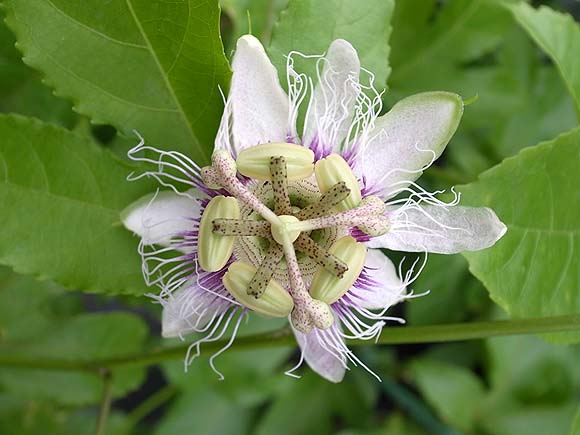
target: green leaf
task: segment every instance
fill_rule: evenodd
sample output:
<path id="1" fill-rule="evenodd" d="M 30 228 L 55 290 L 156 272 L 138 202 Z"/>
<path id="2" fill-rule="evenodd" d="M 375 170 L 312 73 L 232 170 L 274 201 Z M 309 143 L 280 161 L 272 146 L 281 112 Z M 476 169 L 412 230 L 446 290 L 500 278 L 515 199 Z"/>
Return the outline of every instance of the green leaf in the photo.
<path id="1" fill-rule="evenodd" d="M 485 392 L 482 382 L 469 370 L 462 367 L 427 359 L 414 361 L 411 367 L 418 387 L 428 402 L 440 415 L 444 421 L 461 430 L 469 432 L 473 429 L 478 408 L 485 396 Z"/>
<path id="2" fill-rule="evenodd" d="M 432 0 L 416 2 L 397 2 L 393 19 L 392 51 L 391 62 L 393 69 L 390 85 L 395 89 L 413 86 L 416 81 L 423 82 L 437 72 L 442 66 L 472 61 L 491 51 L 501 42 L 502 36 L 510 22 L 509 14 L 497 6 L 497 2 L 486 0 L 475 0 L 467 2 L 460 0 L 453 0 L 440 4 Z"/>
<path id="3" fill-rule="evenodd" d="M 450 89 L 465 96 L 478 95 L 478 100 L 466 108 L 460 131 L 462 138 L 455 137 L 447 155 L 456 163 L 466 160 L 476 152 L 484 164 L 483 171 L 507 157 L 513 156 L 522 149 L 552 138 L 564 131 L 568 131 L 577 125 L 573 102 L 554 66 L 545 62 L 540 55 L 537 48 L 520 28 L 514 27 L 507 35 L 487 64 L 469 67 L 459 66 L 440 76 L 435 75 L 418 88 Z M 477 161 L 470 166 L 465 164 L 463 169 L 473 178 L 482 171 Z"/>
<path id="4" fill-rule="evenodd" d="M 484 421 L 485 433 L 492 435 L 532 435 L 561 434 L 565 435 L 568 431 L 578 405 L 574 402 L 561 405 L 552 405 L 532 406 L 515 411 L 509 412 L 497 417 L 490 417 Z"/>
<path id="5" fill-rule="evenodd" d="M 300 380 L 286 378 L 286 388 L 281 389 L 276 397 L 263 415 L 256 428 L 255 435 L 265 435 L 275 433 L 281 435 L 295 435 L 315 433 L 321 435 L 334 433 L 333 423 L 335 418 L 343 419 L 356 429 L 366 425 L 366 420 L 375 404 L 376 386 L 374 379 L 364 373 L 350 373 L 345 380 L 338 384 L 333 384 L 325 380 L 304 367 L 304 374 Z"/>
<path id="6" fill-rule="evenodd" d="M 81 3 L 67 0 L 3 0 L 8 24 L 17 36 L 18 46 L 24 54 L 24 62 L 44 73 L 46 82 L 55 89 L 57 95 L 72 99 L 76 111 L 90 117 L 94 123 L 112 124 L 123 133 L 132 134 L 133 129 L 138 130 L 145 139 L 159 146 L 187 152 L 201 164 L 208 161 L 223 105 L 218 86 L 226 89 L 230 73 L 219 35 L 219 11 L 217 0 L 177 2 L 141 0 L 129 0 L 122 2 L 85 1 Z"/>
<path id="7" fill-rule="evenodd" d="M 286 11 L 282 12 L 273 32 L 272 41 L 268 50 L 271 61 L 277 68 L 282 84 L 286 84 L 286 55 L 292 51 L 298 51 L 304 54 L 323 54 L 334 39 L 342 38 L 350 42 L 357 51 L 362 65 L 375 75 L 375 86 L 380 90 L 384 88 L 390 71 L 388 59 L 390 50 L 388 42 L 391 31 L 390 21 L 394 5 L 394 0 L 370 0 L 363 2 L 352 0 L 334 0 L 322 2 L 317 0 L 293 0 Z M 309 62 L 307 73 L 312 77 L 316 77 L 315 65 Z"/>
<path id="8" fill-rule="evenodd" d="M 543 341 L 535 337 L 523 337 L 506 337 L 487 339 L 486 344 L 489 364 L 488 373 L 491 388 L 495 395 L 509 394 L 523 403 L 550 404 L 564 403 L 573 400 L 575 392 L 580 386 L 580 368 L 577 363 L 580 353 L 580 346 L 557 346 Z M 518 359 L 512 356 L 518 354 Z"/>
<path id="9" fill-rule="evenodd" d="M 252 413 L 244 408 L 209 389 L 202 388 L 195 391 L 190 391 L 183 395 L 176 401 L 153 433 L 155 435 L 166 435 L 198 433 L 206 435 L 242 435 L 248 433 Z"/>
<path id="10" fill-rule="evenodd" d="M 230 43 L 226 45 L 231 47 L 235 47 L 235 41 L 241 36 L 250 32 L 250 23 L 251 25 L 251 34 L 259 38 L 266 47 L 270 40 L 272 29 L 278 14 L 287 7 L 288 0 L 221 0 L 220 5 L 222 9 L 233 21 L 233 30 Z"/>
<path id="11" fill-rule="evenodd" d="M 22 61 L 19 53 L 14 46 L 15 40 L 13 35 L 3 22 L 0 23 L 0 112 L 14 112 L 30 116 L 34 116 L 45 121 L 58 123 L 68 127 L 72 127 L 76 117 L 67 101 L 55 97 L 48 88 L 41 83 L 37 73 L 25 65 Z"/>
<path id="12" fill-rule="evenodd" d="M 469 273 L 466 260 L 459 255 L 445 255 L 431 254 L 424 270 L 413 284 L 413 288 L 416 293 L 431 292 L 423 297 L 409 300 L 405 305 L 408 323 L 414 325 L 422 325 L 441 324 L 465 321 L 469 316 L 470 312 L 480 310 L 485 307 L 487 296 L 480 283 Z"/>
<path id="13" fill-rule="evenodd" d="M 12 343 L 18 343 L 32 339 L 45 332 L 52 324 L 58 316 L 52 305 L 57 300 L 61 309 L 70 304 L 70 300 L 65 303 L 61 298 L 65 290 L 49 281 L 39 282 L 30 277 L 14 274 L 8 268 L 0 267 L 0 344 L 7 342 Z"/>
<path id="14" fill-rule="evenodd" d="M 0 208 L 0 216 L 3 226 L 0 236 L 0 263 L 11 266 L 18 272 L 56 281 L 68 288 L 113 293 L 129 293 L 142 294 L 145 287 L 141 274 L 140 258 L 137 252 L 138 240 L 122 227 L 119 215 L 123 208 L 146 193 L 153 191 L 153 184 L 146 182 L 128 182 L 125 177 L 136 168 L 126 164 L 88 140 L 57 127 L 17 116 L 0 116 L 0 133 L 2 140 L 0 147 L 0 203 L 10 205 Z"/>
<path id="15" fill-rule="evenodd" d="M 97 417 L 96 412 L 85 412 L 69 409 L 44 402 L 32 401 L 26 401 L 5 395 L 0 395 L 0 433 L 5 434 L 32 435 L 94 435 Z M 123 415 L 117 412 L 112 412 L 107 421 L 107 435 L 128 435 L 127 421 Z"/>
<path id="16" fill-rule="evenodd" d="M 332 410 L 331 401 L 333 397 L 330 391 L 330 385 L 309 371 L 298 381 L 293 380 L 290 388 L 274 401 L 264 414 L 255 431 L 256 435 L 268 435 L 274 433 L 281 435 L 294 435 L 310 433 L 314 433 L 322 435 L 331 433 L 331 418 Z M 291 408 L 293 412 L 288 412 Z"/>
<path id="17" fill-rule="evenodd" d="M 222 381 L 209 365 L 209 356 L 202 356 L 195 360 L 185 373 L 182 360 L 164 364 L 165 375 L 170 379 L 171 383 L 186 391 L 197 390 L 201 388 L 210 389 L 234 402 L 248 407 L 256 406 L 265 402 L 271 397 L 284 379 L 284 364 L 294 349 L 290 347 L 282 348 L 254 349 L 232 352 L 227 351 L 214 361 L 215 366 L 223 375 L 226 380 Z M 267 318 L 254 314 L 241 325 L 238 336 L 242 336 L 262 333 L 279 329 L 287 324 L 286 319 L 279 319 Z M 198 337 L 192 335 L 187 341 L 194 342 Z"/>
<path id="18" fill-rule="evenodd" d="M 383 427 L 375 432 L 371 432 L 371 434 L 376 435 L 427 435 L 427 433 L 421 429 L 414 423 L 408 419 L 404 418 L 402 414 L 398 413 L 391 413 L 386 420 Z"/>
<path id="19" fill-rule="evenodd" d="M 527 149 L 481 175 L 479 180 L 461 188 L 464 205 L 490 206 L 508 227 L 506 235 L 491 248 L 483 251 L 464 253 L 473 274 L 483 282 L 493 299 L 514 317 L 538 317 L 580 313 L 580 282 L 578 274 L 580 267 L 580 207 L 580 191 L 577 180 L 577 172 L 580 165 L 580 129 L 564 134 L 553 140 Z M 558 341 L 571 342 L 580 340 L 580 333 L 558 334 Z"/>
<path id="20" fill-rule="evenodd" d="M 570 434 L 568 435 L 576 435 L 580 434 L 580 407 L 579 407 L 573 422 Z"/>
<path id="21" fill-rule="evenodd" d="M 90 361 L 103 358 L 121 357 L 136 352 L 141 349 L 147 334 L 147 327 L 141 319 L 131 314 L 119 313 L 87 314 L 72 317 L 65 320 L 55 321 L 48 325 L 43 334 L 27 341 L 15 344 L 9 342 L 0 347 L 1 353 L 37 359 L 41 362 L 45 359 L 59 359 L 73 362 Z M 48 370 L 12 367 L 4 367 L 0 373 L 0 384 L 4 390 L 9 391 L 16 396 L 28 399 L 42 399 L 53 400 L 63 404 L 77 404 L 96 403 L 100 400 L 102 392 L 102 379 L 98 373 L 64 370 Z M 119 396 L 137 387 L 144 380 L 144 368 L 126 367 L 112 371 L 114 396 Z"/>
<path id="22" fill-rule="evenodd" d="M 580 58 L 576 55 L 580 50 L 580 27 L 569 14 L 559 13 L 545 6 L 535 9 L 524 2 L 509 6 L 519 24 L 526 30 L 531 37 L 550 57 L 557 66 L 567 87 L 575 102 L 577 112 L 580 113 Z"/>
<path id="23" fill-rule="evenodd" d="M 577 125 L 573 102 L 553 64 L 547 64 L 539 54 L 537 48 L 521 29 L 515 28 L 507 37 L 498 56 L 498 66 L 493 71 L 486 86 L 476 89 L 480 96 L 480 100 L 472 106 L 474 114 L 469 119 L 470 124 L 469 128 L 480 129 L 487 127 L 491 130 L 489 145 L 493 147 L 494 154 L 501 159 L 514 155 L 526 146 L 532 146 L 541 141 L 549 140 L 564 131 L 568 131 Z"/>

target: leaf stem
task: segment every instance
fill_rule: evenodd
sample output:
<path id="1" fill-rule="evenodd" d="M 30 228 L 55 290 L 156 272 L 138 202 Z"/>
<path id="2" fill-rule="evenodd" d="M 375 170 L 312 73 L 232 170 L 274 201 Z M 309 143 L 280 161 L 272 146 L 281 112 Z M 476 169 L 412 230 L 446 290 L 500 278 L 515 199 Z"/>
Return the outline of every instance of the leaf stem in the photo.
<path id="1" fill-rule="evenodd" d="M 101 371 L 101 375 L 103 382 L 103 393 L 98 416 L 95 431 L 95 435 L 106 435 L 106 427 L 111 406 L 112 396 L 112 390 L 113 384 L 112 379 L 112 375 L 111 371 L 107 368 L 103 368 Z"/>
<path id="2" fill-rule="evenodd" d="M 426 431 L 430 434 L 435 435 L 461 435 L 451 428 L 447 427 L 435 417 L 429 408 L 425 405 L 421 399 L 402 385 L 389 378 L 385 378 L 382 383 L 382 389 L 391 401 L 395 403 L 413 420 Z"/>
<path id="3" fill-rule="evenodd" d="M 377 344 L 403 344 L 448 342 L 480 339 L 500 336 L 580 331 L 580 314 L 564 316 L 505 320 L 426 326 L 418 326 L 386 327 Z M 155 364 L 163 361 L 183 358 L 189 345 L 162 348 L 154 348 L 141 353 L 119 357 L 88 361 L 65 360 L 52 358 L 40 358 L 0 352 L 0 366 L 53 370 L 71 370 L 100 372 L 102 367 L 112 368 L 135 365 L 144 366 Z M 245 350 L 259 348 L 294 346 L 295 340 L 289 326 L 275 331 L 236 338 L 231 350 Z M 202 350 L 202 354 L 212 354 L 224 346 L 226 342 L 222 340 L 205 344 Z M 374 341 L 350 340 L 348 346 L 373 345 Z"/>
<path id="4" fill-rule="evenodd" d="M 127 415 L 127 421 L 126 426 L 128 429 L 137 425 L 141 420 L 160 407 L 175 396 L 178 391 L 176 387 L 172 385 L 167 385 L 150 396 L 141 403 Z"/>

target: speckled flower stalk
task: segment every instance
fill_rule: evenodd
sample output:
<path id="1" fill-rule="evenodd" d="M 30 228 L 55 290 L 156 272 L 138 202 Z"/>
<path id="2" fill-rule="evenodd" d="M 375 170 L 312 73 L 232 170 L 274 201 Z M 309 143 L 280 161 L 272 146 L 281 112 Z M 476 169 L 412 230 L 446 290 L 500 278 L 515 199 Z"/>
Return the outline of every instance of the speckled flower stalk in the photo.
<path id="1" fill-rule="evenodd" d="M 381 96 L 373 87 L 373 75 L 361 68 L 355 49 L 345 40 L 335 40 L 323 56 L 307 56 L 293 52 L 287 56 L 287 95 L 279 84 L 277 74 L 258 40 L 248 35 L 239 39 L 233 61 L 233 76 L 210 166 L 202 168 L 186 156 L 146 146 L 142 140 L 129 154 L 130 159 L 155 164 L 155 169 L 130 178 L 153 176 L 168 190 L 158 191 L 129 206 L 121 216 L 126 227 L 141 237 L 140 250 L 146 284 L 160 286 L 161 292 L 154 296 L 163 306 L 163 337 L 182 337 L 195 331 L 203 336 L 190 346 L 186 366 L 199 354 L 201 344 L 221 339 L 228 331 L 234 331 L 226 346 L 210 359 L 211 366 L 221 376 L 214 365 L 215 358 L 231 345 L 246 313 L 254 312 L 264 316 L 288 318 L 302 351 L 302 361 L 331 382 L 341 381 L 349 363 L 366 367 L 346 346 L 345 338 L 375 339 L 388 321 L 403 322 L 386 314 L 393 305 L 413 295 L 408 289 L 425 264 L 426 256 L 404 271 L 401 263 L 398 268 L 377 248 L 419 252 L 452 253 L 489 247 L 505 233 L 505 227 L 489 208 L 458 207 L 459 195 L 446 204 L 418 186 L 414 181 L 437 159 L 457 128 L 464 107 L 460 96 L 443 92 L 422 93 L 403 100 L 381 117 Z M 295 58 L 316 63 L 318 77 L 309 77 L 293 68 Z M 304 122 L 298 122 L 300 105 L 306 105 Z"/>

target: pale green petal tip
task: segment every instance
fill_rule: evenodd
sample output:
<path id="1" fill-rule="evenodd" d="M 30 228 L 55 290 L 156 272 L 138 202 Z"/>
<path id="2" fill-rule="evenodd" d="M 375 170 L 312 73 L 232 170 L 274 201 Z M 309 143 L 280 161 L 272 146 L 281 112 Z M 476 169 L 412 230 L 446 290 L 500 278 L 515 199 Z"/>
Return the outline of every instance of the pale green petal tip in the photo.
<path id="1" fill-rule="evenodd" d="M 433 146 L 433 149 L 438 149 L 442 151 L 455 133 L 461 120 L 464 110 L 465 103 L 461 96 L 455 93 L 443 91 L 434 91 L 419 93 L 411 96 L 397 103 L 395 107 L 400 105 L 408 109 L 414 106 L 420 110 L 430 106 L 440 114 L 444 114 L 446 128 L 442 128 L 436 146 Z"/>

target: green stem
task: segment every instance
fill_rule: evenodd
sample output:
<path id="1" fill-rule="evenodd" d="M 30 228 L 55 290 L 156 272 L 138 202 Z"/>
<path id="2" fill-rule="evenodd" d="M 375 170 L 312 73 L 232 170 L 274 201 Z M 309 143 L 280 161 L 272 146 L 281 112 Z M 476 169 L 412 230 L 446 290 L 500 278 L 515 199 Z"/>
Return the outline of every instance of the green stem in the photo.
<path id="1" fill-rule="evenodd" d="M 494 321 L 425 326 L 386 327 L 377 344 L 403 344 L 448 342 L 480 339 L 499 336 L 580 331 L 580 314 L 565 316 L 525 319 L 502 320 Z M 0 353 L 0 366 L 55 370 L 99 371 L 103 367 L 112 368 L 130 365 L 146 366 L 169 360 L 183 358 L 189 345 L 182 346 L 155 349 L 127 356 L 90 361 L 81 361 L 33 358 L 6 353 Z M 295 341 L 290 328 L 286 327 L 276 331 L 237 338 L 231 348 L 233 350 L 244 350 L 258 348 L 294 346 Z M 227 339 L 205 344 L 202 348 L 203 354 L 211 354 L 226 345 Z M 348 346 L 372 345 L 375 341 L 350 340 Z"/>
<path id="2" fill-rule="evenodd" d="M 103 393 L 96 425 L 95 435 L 106 435 L 106 427 L 111 406 L 112 394 L 112 388 L 113 384 L 112 379 L 112 375 L 109 369 L 106 368 L 101 370 L 101 373 L 103 381 Z"/>
<path id="3" fill-rule="evenodd" d="M 127 415 L 127 420 L 126 427 L 131 428 L 138 424 L 141 420 L 164 404 L 176 395 L 178 391 L 176 387 L 172 385 L 167 385 L 153 394 L 141 403 Z"/>
<path id="4" fill-rule="evenodd" d="M 454 430 L 447 427 L 436 418 L 431 411 L 422 400 L 402 385 L 389 378 L 385 378 L 382 383 L 382 388 L 386 395 L 414 421 L 428 433 L 434 435 L 460 435 Z"/>

